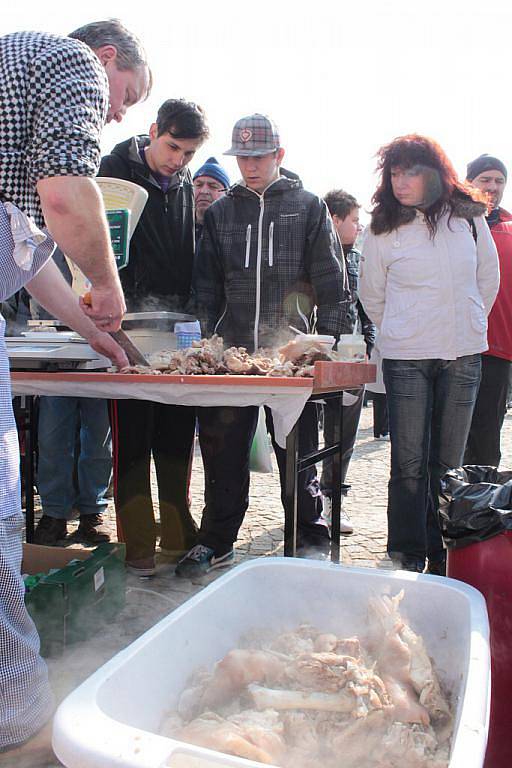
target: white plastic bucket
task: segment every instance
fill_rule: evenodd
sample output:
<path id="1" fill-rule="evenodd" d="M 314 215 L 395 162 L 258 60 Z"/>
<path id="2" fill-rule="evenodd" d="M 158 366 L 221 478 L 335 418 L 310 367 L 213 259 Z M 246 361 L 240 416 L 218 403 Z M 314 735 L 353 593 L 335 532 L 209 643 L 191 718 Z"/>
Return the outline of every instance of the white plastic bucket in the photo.
<path id="1" fill-rule="evenodd" d="M 450 768 L 481 768 L 484 760 L 488 722 L 490 683 L 489 628 L 484 598 L 477 590 L 453 579 L 395 571 L 357 568 L 289 558 L 261 558 L 236 567 L 178 608 L 120 653 L 82 684 L 61 704 L 55 717 L 53 744 L 57 757 L 69 768 L 204 768 L 261 766 L 256 763 L 179 742 L 158 735 L 162 721 L 174 707 L 192 672 L 199 666 L 210 667 L 238 644 L 239 638 L 249 630 L 263 626 L 281 632 L 307 621 L 328 631 L 350 634 L 365 631 L 368 598 L 376 593 L 396 594 L 402 587 L 406 593 L 400 609 L 424 640 L 442 681 L 452 693 L 456 709 Z"/>

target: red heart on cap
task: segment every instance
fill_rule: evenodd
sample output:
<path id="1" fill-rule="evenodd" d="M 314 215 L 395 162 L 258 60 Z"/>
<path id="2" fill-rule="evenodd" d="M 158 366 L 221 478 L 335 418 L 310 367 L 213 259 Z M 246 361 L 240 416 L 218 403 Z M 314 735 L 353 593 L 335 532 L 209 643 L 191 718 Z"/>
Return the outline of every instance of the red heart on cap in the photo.
<path id="1" fill-rule="evenodd" d="M 240 131 L 240 137 L 241 141 L 245 143 L 251 139 L 253 134 L 251 130 L 247 128 L 245 128 Z"/>

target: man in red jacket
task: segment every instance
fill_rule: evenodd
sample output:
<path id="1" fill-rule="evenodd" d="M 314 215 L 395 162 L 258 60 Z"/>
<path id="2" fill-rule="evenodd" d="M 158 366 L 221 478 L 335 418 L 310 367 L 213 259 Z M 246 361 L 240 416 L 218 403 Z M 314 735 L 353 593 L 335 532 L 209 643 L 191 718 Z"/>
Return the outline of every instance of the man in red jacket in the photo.
<path id="1" fill-rule="evenodd" d="M 474 464 L 498 466 L 501 458 L 500 443 L 500 434 L 505 415 L 512 357 L 512 215 L 500 206 L 507 179 L 507 168 L 498 158 L 485 154 L 472 161 L 467 168 L 467 180 L 487 195 L 489 200 L 489 212 L 487 220 L 498 251 L 500 268 L 500 288 L 488 319 L 488 351 L 482 355 L 482 376 L 464 459 L 465 464 Z"/>

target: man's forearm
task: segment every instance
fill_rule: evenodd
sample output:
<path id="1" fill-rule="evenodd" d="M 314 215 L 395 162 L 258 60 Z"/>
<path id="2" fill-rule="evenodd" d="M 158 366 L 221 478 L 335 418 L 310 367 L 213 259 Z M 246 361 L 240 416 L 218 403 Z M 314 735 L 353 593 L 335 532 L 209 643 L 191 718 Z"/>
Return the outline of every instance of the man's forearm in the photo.
<path id="1" fill-rule="evenodd" d="M 102 286 L 117 282 L 118 278 L 105 214 L 100 192 L 94 180 L 86 177 L 63 176 L 44 179 L 38 182 L 37 187 L 47 228 L 55 241 L 61 249 L 84 273 L 94 286 Z"/>
<path id="2" fill-rule="evenodd" d="M 111 359 L 119 368 L 128 365 L 128 360 L 125 353 L 109 334 L 101 330 L 84 314 L 79 305 L 77 297 L 65 280 L 54 261 L 50 260 L 25 287 L 36 300 L 49 312 L 77 332 L 86 339 L 92 348 L 101 355 Z"/>
<path id="3" fill-rule="evenodd" d="M 94 334 L 97 329 L 93 322 L 83 313 L 79 306 L 77 297 L 62 275 L 52 258 L 25 287 L 37 302 L 53 316 L 57 318 L 86 338 Z"/>

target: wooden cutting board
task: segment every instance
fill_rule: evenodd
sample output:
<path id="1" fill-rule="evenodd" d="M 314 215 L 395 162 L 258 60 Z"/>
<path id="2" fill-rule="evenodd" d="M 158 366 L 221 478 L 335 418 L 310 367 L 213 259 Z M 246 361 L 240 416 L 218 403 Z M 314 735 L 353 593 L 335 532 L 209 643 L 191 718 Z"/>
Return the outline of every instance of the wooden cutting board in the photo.
<path id="1" fill-rule="evenodd" d="M 376 381 L 376 365 L 371 363 L 359 362 L 353 362 L 317 361 L 315 364 L 314 387 L 314 392 L 323 391 L 355 388 L 367 383 L 372 383 Z"/>

